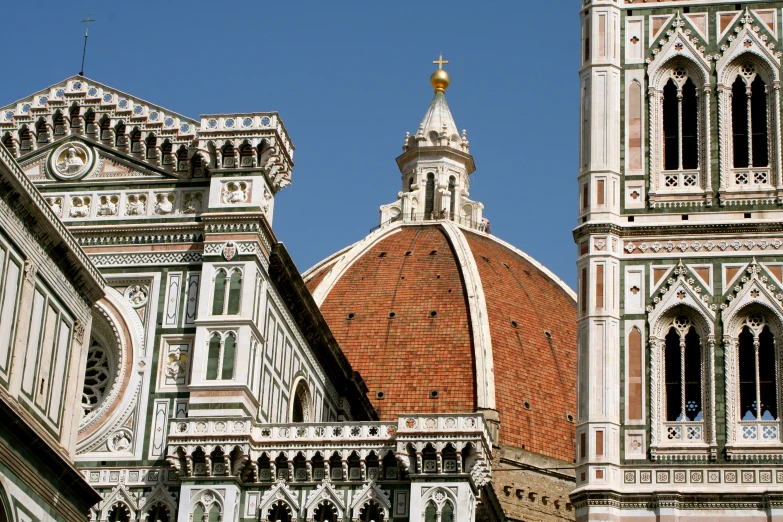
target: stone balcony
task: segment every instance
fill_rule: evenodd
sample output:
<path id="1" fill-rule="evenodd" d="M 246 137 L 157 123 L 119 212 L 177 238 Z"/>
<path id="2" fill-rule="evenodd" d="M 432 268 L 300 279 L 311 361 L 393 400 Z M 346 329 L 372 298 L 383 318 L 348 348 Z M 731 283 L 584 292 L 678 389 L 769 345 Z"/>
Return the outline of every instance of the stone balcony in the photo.
<path id="1" fill-rule="evenodd" d="M 397 480 L 405 476 L 411 477 L 433 474 L 464 475 L 480 487 L 489 480 L 491 443 L 483 414 L 477 413 L 460 415 L 438 414 L 401 415 L 396 422 L 353 422 L 262 424 L 248 418 L 203 417 L 172 420 L 169 427 L 167 459 L 182 478 L 214 480 L 217 476 L 236 477 L 247 483 L 281 480 L 295 482 L 324 480 L 343 481 L 377 479 Z"/>

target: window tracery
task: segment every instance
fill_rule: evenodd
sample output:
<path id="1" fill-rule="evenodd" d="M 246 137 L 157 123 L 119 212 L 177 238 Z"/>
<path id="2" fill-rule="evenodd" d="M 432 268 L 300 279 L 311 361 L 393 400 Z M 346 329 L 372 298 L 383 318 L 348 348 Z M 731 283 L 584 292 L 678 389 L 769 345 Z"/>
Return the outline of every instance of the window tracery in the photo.
<path id="1" fill-rule="evenodd" d="M 382 507 L 377 502 L 370 500 L 363 505 L 359 511 L 359 520 L 362 522 L 383 522 L 384 518 L 384 513 Z"/>
<path id="2" fill-rule="evenodd" d="M 772 320 L 773 312 L 757 305 L 728 319 L 727 334 L 724 340 L 726 345 L 727 413 L 727 444 L 730 448 L 730 453 L 734 453 L 735 446 L 781 445 L 779 365 L 779 319 Z"/>
<path id="3" fill-rule="evenodd" d="M 705 460 L 717 454 L 715 417 L 714 376 L 714 323 L 716 318 L 713 310 L 703 302 L 698 293 L 688 283 L 694 279 L 686 279 L 687 269 L 680 264 L 674 271 L 678 279 L 671 278 L 661 290 L 664 299 L 656 300 L 657 306 L 648 308 L 650 328 L 650 386 L 651 454 L 654 460 L 666 459 L 674 455 L 687 455 L 689 459 Z"/>
<path id="4" fill-rule="evenodd" d="M 775 153 L 770 145 L 776 139 L 775 116 L 770 113 L 770 107 L 775 106 L 778 87 L 770 88 L 771 75 L 769 67 L 755 57 L 742 55 L 729 65 L 724 72 L 718 92 L 721 110 L 719 117 L 722 122 L 722 145 L 725 149 L 722 166 L 724 173 L 721 177 L 722 198 L 733 192 L 747 196 L 749 192 L 760 192 L 772 190 L 779 175 L 774 165 Z"/>
<path id="5" fill-rule="evenodd" d="M 158 502 L 148 509 L 143 519 L 147 522 L 170 522 L 171 520 L 169 509 L 162 503 Z"/>
<path id="6" fill-rule="evenodd" d="M 780 56 L 769 48 L 765 37 L 758 34 L 759 27 L 752 27 L 753 18 L 749 14 L 741 19 L 741 26 L 735 27 L 736 36 L 728 40 L 728 45 L 722 48 L 723 56 L 718 59 L 716 65 L 718 104 L 718 122 L 720 134 L 720 199 L 730 205 L 735 200 L 747 200 L 751 198 L 757 202 L 772 203 L 780 199 L 783 192 L 783 182 L 781 178 L 780 107 Z"/>
<path id="7" fill-rule="evenodd" d="M 337 515 L 338 517 L 337 509 L 329 502 L 325 501 L 325 502 L 318 506 L 314 513 L 313 520 L 315 522 L 337 522 Z"/>
<path id="8" fill-rule="evenodd" d="M 116 398 L 118 391 L 117 381 L 122 381 L 123 372 L 122 367 L 123 356 L 119 334 L 114 324 L 114 319 L 101 307 L 96 306 L 93 310 L 92 319 L 92 326 L 87 357 L 81 403 L 83 414 L 79 429 L 84 428 L 100 416 Z"/>
<path id="9" fill-rule="evenodd" d="M 292 522 L 292 511 L 289 505 L 285 502 L 281 500 L 274 503 L 269 509 L 266 519 L 270 522 Z"/>
<path id="10" fill-rule="evenodd" d="M 710 191 L 708 160 L 705 151 L 709 149 L 708 121 L 709 107 L 709 90 L 703 72 L 695 63 L 680 57 L 655 72 L 650 84 L 650 134 L 652 138 L 650 160 L 651 186 L 650 194 L 652 203 L 667 201 L 668 195 L 705 197 Z"/>
<path id="11" fill-rule="evenodd" d="M 673 443 L 699 441 L 703 440 L 703 414 L 702 410 L 703 398 L 701 349 L 699 337 L 687 316 L 681 315 L 676 317 L 665 339 L 664 371 L 665 375 L 665 432 L 666 440 Z"/>
<path id="12" fill-rule="evenodd" d="M 442 488 L 437 488 L 428 494 L 423 500 L 425 501 L 424 518 L 424 522 L 454 522 L 455 503 L 456 499 L 453 494 Z"/>
<path id="13" fill-rule="evenodd" d="M 85 416 L 100 406 L 106 396 L 111 383 L 112 374 L 109 351 L 96 340 L 91 337 L 89 346 L 82 399 L 82 407 Z"/>

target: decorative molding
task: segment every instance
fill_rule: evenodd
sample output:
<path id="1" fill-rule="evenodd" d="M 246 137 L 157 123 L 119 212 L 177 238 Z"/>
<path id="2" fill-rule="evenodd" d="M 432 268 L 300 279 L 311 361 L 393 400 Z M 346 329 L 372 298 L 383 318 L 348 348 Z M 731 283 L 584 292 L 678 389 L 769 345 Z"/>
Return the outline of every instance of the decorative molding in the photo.
<path id="1" fill-rule="evenodd" d="M 737 237 L 737 238 L 682 240 L 668 240 L 664 239 L 654 240 L 637 239 L 628 240 L 623 243 L 623 248 L 627 255 L 646 256 L 657 254 L 665 255 L 673 253 L 676 255 L 690 251 L 705 254 L 713 253 L 720 254 L 724 252 L 762 252 L 768 249 L 779 250 L 783 245 L 783 241 L 779 239 Z"/>
<path id="2" fill-rule="evenodd" d="M 100 267 L 119 266 L 158 265 L 187 264 L 201 264 L 203 260 L 201 252 L 191 252 L 164 252 L 150 253 L 128 254 L 92 254 L 91 257 L 95 265 Z"/>

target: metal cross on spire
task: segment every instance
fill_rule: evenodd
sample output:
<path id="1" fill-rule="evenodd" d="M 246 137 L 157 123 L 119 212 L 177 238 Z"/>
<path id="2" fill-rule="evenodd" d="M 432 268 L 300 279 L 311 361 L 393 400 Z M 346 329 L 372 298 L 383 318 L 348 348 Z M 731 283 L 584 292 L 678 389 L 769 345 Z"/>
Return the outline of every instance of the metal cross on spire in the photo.
<path id="1" fill-rule="evenodd" d="M 87 19 L 83 20 L 82 19 L 82 23 L 86 23 L 85 40 L 84 44 L 82 62 L 81 69 L 79 75 L 84 76 L 84 65 L 86 53 L 88 34 L 90 21 L 91 22 L 97 21 L 95 19 L 91 19 L 89 12 Z"/>
<path id="2" fill-rule="evenodd" d="M 446 64 L 450 63 L 449 62 L 448 60 L 443 60 L 442 54 L 440 54 L 439 59 L 440 60 L 433 61 L 433 64 L 438 64 L 439 68 L 439 70 L 443 69 L 443 65 Z"/>

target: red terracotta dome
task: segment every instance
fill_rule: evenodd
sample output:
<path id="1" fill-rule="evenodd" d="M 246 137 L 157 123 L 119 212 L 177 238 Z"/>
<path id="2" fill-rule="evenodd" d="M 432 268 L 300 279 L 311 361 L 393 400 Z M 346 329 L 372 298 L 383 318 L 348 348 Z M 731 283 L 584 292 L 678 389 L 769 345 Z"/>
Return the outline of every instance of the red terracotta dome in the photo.
<path id="1" fill-rule="evenodd" d="M 575 438 L 577 345 L 575 295 L 569 287 L 531 257 L 491 235 L 447 220 L 408 223 L 396 222 L 375 231 L 362 240 L 319 263 L 305 274 L 305 281 L 348 359 L 363 377 L 369 389 L 370 398 L 382 419 L 393 419 L 404 413 L 485 411 L 490 419 L 497 411 L 500 443 L 568 462 L 573 461 Z"/>

